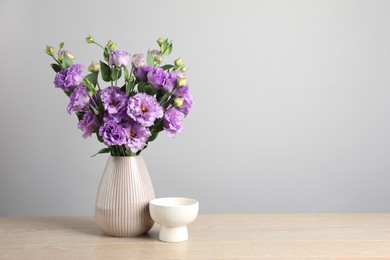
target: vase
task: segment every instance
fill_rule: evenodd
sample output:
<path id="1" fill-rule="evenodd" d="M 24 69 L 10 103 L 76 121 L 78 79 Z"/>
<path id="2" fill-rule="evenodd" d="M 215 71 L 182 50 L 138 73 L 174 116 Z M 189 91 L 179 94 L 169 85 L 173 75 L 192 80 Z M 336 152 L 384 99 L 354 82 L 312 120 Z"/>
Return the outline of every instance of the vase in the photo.
<path id="1" fill-rule="evenodd" d="M 107 163 L 103 172 L 96 199 L 95 212 L 95 220 L 98 227 L 106 234 L 117 237 L 134 237 L 142 235 L 148 232 L 154 224 L 149 212 L 149 201 L 155 198 L 153 186 L 146 166 L 142 155 L 125 157 L 115 156 L 109 156 Z"/>

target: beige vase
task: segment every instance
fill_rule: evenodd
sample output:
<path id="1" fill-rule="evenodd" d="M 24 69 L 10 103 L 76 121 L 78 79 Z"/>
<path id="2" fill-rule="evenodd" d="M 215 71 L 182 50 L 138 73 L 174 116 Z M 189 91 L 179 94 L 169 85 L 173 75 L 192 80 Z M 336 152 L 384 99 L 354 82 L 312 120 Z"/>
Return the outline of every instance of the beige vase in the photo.
<path id="1" fill-rule="evenodd" d="M 147 169 L 142 156 L 120 157 L 110 156 L 106 164 L 97 194 L 95 210 L 95 220 L 98 227 L 105 233 L 112 236 L 121 237 L 133 237 L 142 235 L 149 231 L 154 223 L 149 212 L 149 201 L 155 198 L 153 186 Z"/>

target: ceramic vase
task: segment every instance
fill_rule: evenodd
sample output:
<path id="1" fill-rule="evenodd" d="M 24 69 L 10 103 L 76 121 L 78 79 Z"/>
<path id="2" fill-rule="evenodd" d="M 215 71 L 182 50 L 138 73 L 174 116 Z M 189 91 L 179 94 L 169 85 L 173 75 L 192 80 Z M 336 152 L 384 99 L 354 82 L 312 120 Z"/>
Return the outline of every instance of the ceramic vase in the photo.
<path id="1" fill-rule="evenodd" d="M 95 220 L 98 227 L 106 234 L 117 237 L 133 237 L 142 235 L 149 231 L 154 223 L 149 212 L 149 201 L 155 198 L 153 186 L 146 166 L 142 156 L 133 156 L 124 157 L 116 156 L 109 156 L 102 177 L 97 194 L 95 209 Z"/>

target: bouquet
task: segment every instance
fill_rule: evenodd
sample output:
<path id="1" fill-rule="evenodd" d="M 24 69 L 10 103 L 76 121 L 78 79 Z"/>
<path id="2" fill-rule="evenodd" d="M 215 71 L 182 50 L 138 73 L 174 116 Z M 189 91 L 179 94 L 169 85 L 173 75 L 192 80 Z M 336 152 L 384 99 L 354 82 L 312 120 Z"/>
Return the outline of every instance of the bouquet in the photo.
<path id="1" fill-rule="evenodd" d="M 154 141 L 161 131 L 165 132 L 171 139 L 183 131 L 183 118 L 187 116 L 193 104 L 193 100 L 187 84 L 185 73 L 187 69 L 181 58 L 174 60 L 174 64 L 166 64 L 162 65 L 164 56 L 170 55 L 172 48 L 172 42 L 167 39 L 159 38 L 157 42 L 160 50 L 149 50 L 146 55 L 140 54 L 131 55 L 126 51 L 116 49 L 116 44 L 111 40 L 104 46 L 96 42 L 91 36 L 86 38 L 87 43 L 99 46 L 103 51 L 103 59 L 98 62 L 93 61 L 88 68 L 89 74 L 83 76 L 84 65 L 74 63 L 75 56 L 70 52 L 64 49 L 64 43 L 60 44 L 56 54 L 53 47 L 46 46 L 46 53 L 56 61 L 50 65 L 56 73 L 54 80 L 55 87 L 63 90 L 70 100 L 67 110 L 69 114 L 75 113 L 79 121 L 78 128 L 83 132 L 82 136 L 86 138 L 94 134 L 100 142 L 107 146 L 96 153 L 109 153 L 114 156 L 137 156 L 148 146 L 149 142 Z M 104 83 L 99 83 L 100 76 Z"/>

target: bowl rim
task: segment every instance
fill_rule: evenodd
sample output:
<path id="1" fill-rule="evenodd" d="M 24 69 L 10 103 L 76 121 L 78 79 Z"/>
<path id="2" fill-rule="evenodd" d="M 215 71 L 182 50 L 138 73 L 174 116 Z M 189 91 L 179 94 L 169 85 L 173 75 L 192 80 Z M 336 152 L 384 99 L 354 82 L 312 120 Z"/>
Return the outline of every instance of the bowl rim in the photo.
<path id="1" fill-rule="evenodd" d="M 159 207 L 172 208 L 193 207 L 192 206 L 199 204 L 199 201 L 195 199 L 191 198 L 179 197 L 164 197 L 160 198 L 156 198 L 150 201 L 149 204 L 155 206 Z M 165 200 L 172 201 L 176 200 L 179 201 L 188 201 L 188 203 L 181 205 L 173 205 L 169 204 L 169 205 L 158 203 Z"/>

